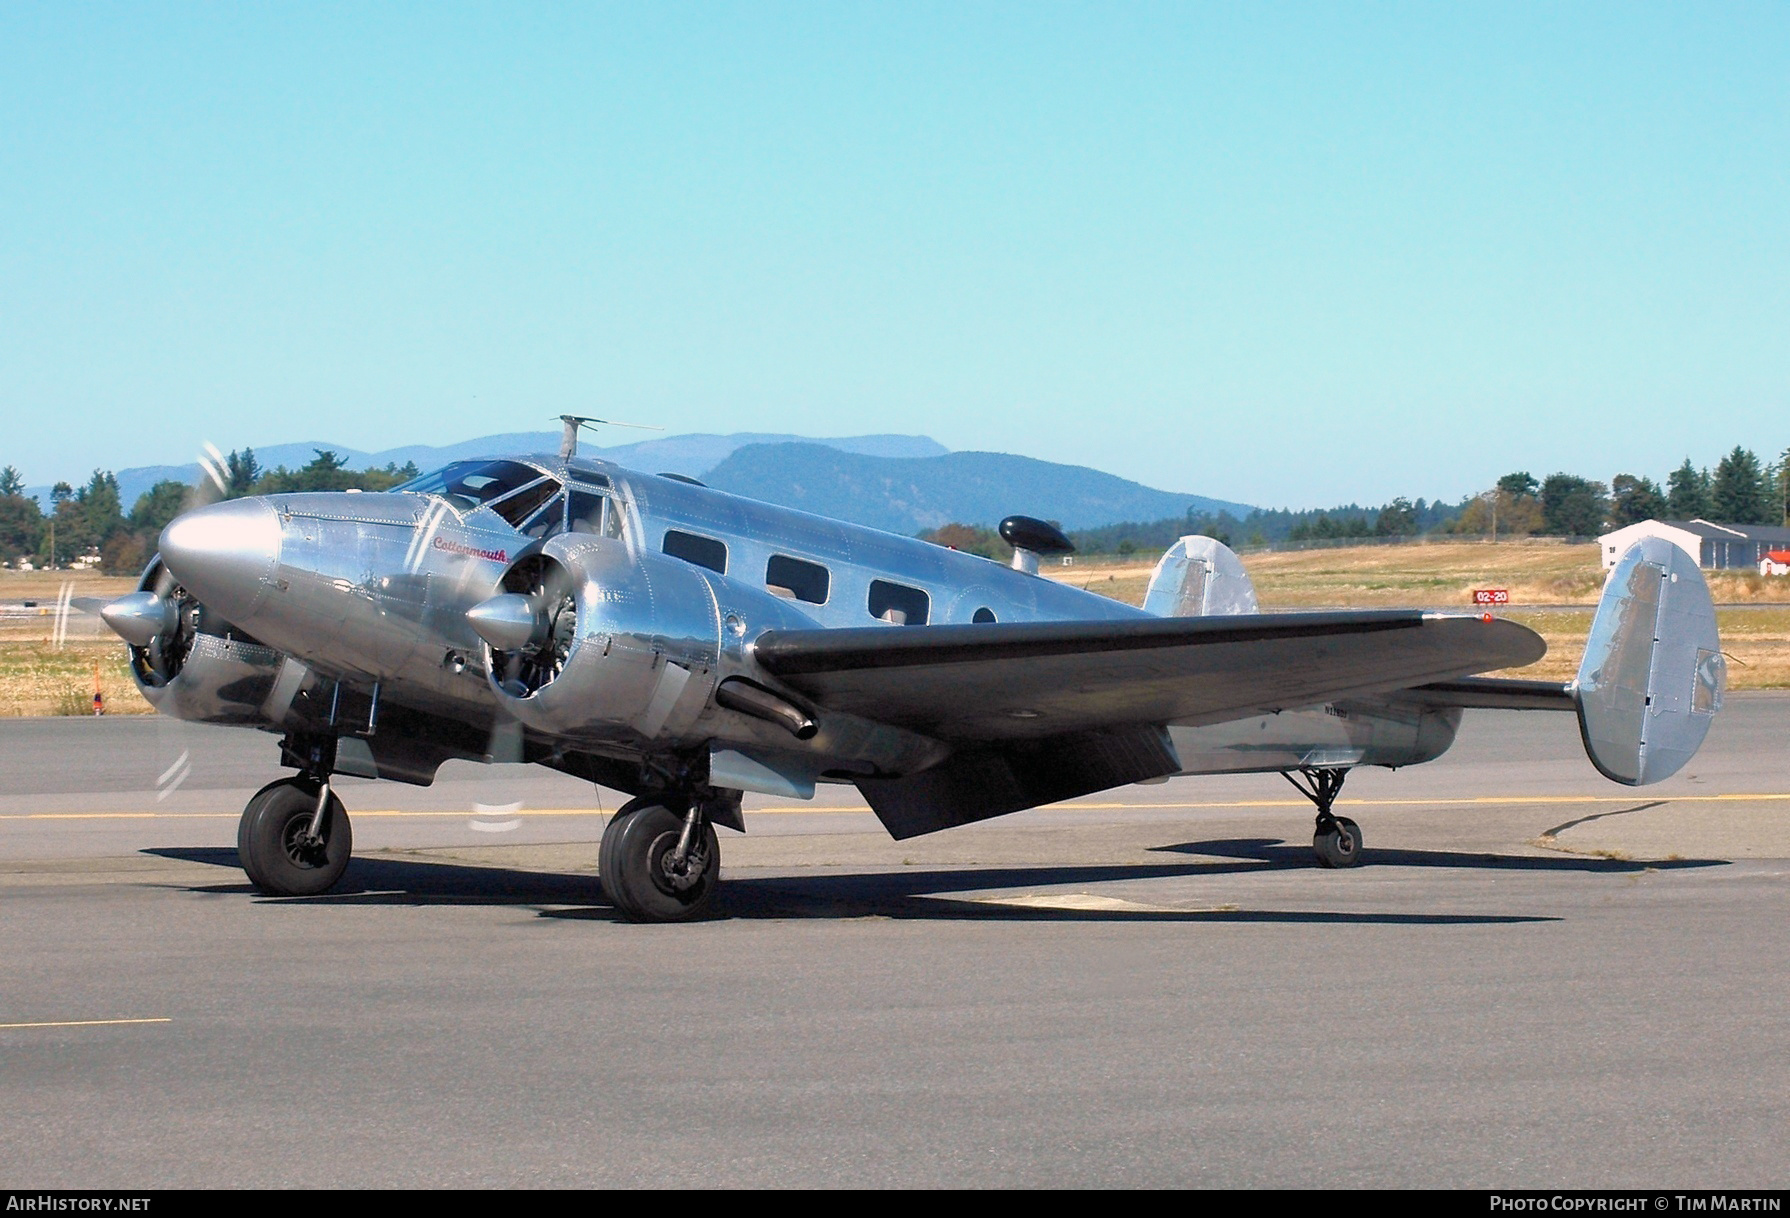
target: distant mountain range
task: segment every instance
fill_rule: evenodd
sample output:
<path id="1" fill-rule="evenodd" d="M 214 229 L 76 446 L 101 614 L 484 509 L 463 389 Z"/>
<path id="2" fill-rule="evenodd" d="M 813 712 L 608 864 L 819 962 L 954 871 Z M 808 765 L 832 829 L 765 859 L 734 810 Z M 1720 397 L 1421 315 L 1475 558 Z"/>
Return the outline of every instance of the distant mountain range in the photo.
<path id="1" fill-rule="evenodd" d="M 580 451 L 646 472 L 680 474 L 743 495 L 907 535 L 950 522 L 990 526 L 1015 512 L 1055 520 L 1066 530 L 1226 510 L 1241 518 L 1251 507 L 1189 493 L 1162 492 L 1097 470 L 999 453 L 953 452 L 925 436 L 879 435 L 818 439 L 783 434 L 739 433 L 727 436 L 697 433 L 600 448 L 586 439 Z M 446 446 L 412 445 L 372 453 L 322 441 L 274 445 L 254 450 L 263 469 L 307 465 L 319 449 L 334 450 L 355 470 L 413 463 L 424 471 L 455 461 L 496 455 L 558 451 L 558 431 L 497 434 Z M 145 466 L 115 471 L 126 511 L 142 493 L 161 480 L 195 483 L 203 474 L 197 461 L 186 465 Z M 26 488 L 47 506 L 50 487 Z"/>
<path id="2" fill-rule="evenodd" d="M 950 451 L 927 436 L 879 435 L 821 439 L 774 433 L 739 433 L 727 436 L 695 433 L 608 447 L 596 446 L 587 430 L 579 451 L 650 472 L 670 472 L 698 478 L 743 445 L 787 443 L 818 444 L 849 452 L 892 458 L 929 457 Z M 321 440 L 279 444 L 253 450 L 264 471 L 283 465 L 295 469 L 312 462 L 318 450 L 335 451 L 352 470 L 414 464 L 424 472 L 459 460 L 520 453 L 556 453 L 561 439 L 558 430 L 491 435 L 446 446 L 413 445 L 371 452 Z M 115 471 L 126 512 L 143 492 L 164 479 L 194 484 L 203 476 L 198 460 L 182 465 L 151 465 Z M 32 486 L 24 491 L 47 507 L 51 486 Z"/>
<path id="3" fill-rule="evenodd" d="M 1165 492 L 1085 467 L 1057 464 L 1011 454 L 966 452 L 893 459 L 854 453 L 812 443 L 746 444 L 702 476 L 707 484 L 733 493 L 907 535 L 952 522 L 992 526 L 1008 515 L 1023 514 L 1052 520 L 1068 531 L 1127 521 L 1154 521 L 1169 517 L 1229 511 L 1240 518 L 1251 510 L 1248 506 L 1197 495 Z"/>

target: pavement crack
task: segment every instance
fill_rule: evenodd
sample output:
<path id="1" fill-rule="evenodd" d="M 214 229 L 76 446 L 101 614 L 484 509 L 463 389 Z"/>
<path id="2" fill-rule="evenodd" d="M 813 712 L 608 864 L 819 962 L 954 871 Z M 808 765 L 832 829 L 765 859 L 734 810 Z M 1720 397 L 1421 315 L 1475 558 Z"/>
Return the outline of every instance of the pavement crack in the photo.
<path id="1" fill-rule="evenodd" d="M 1579 850 L 1558 841 L 1560 835 L 1576 827 L 1609 817 L 1621 816 L 1663 806 L 1670 800 L 1654 800 L 1630 807 L 1592 814 L 1574 819 L 1544 831 L 1531 844 L 1539 848 L 1556 850 L 1574 854 L 1591 854 L 1625 862 L 1629 856 L 1624 852 L 1609 850 Z"/>
<path id="2" fill-rule="evenodd" d="M 1613 810 L 1580 817 L 1544 831 L 1540 836 L 1544 839 L 1557 838 L 1560 834 L 1578 826 L 1598 820 L 1647 810 L 1665 805 L 1670 800 L 1656 800 L 1637 805 L 1633 807 Z"/>

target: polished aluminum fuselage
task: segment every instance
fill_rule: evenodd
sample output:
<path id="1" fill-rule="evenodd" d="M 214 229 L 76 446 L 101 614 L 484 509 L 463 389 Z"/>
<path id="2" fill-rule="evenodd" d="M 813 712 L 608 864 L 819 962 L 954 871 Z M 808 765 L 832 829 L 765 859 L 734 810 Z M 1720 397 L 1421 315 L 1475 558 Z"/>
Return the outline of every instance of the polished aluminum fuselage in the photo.
<path id="1" fill-rule="evenodd" d="M 756 679 L 750 643 L 763 630 L 848 627 L 925 628 L 876 611 L 878 587 L 922 594 L 926 624 L 1137 619 L 1148 614 L 1104 596 L 950 549 L 595 460 L 517 459 L 564 483 L 608 498 L 608 536 L 529 538 L 489 507 L 457 508 L 440 496 L 413 492 L 284 494 L 212 506 L 204 547 L 183 541 L 178 520 L 163 539 L 170 567 L 210 609 L 248 637 L 228 681 L 187 680 L 144 690 L 160 708 L 185 717 L 261 725 L 289 731 L 320 720 L 341 729 L 345 689 L 369 720 L 383 707 L 405 707 L 491 733 L 512 717 L 537 733 L 616 756 L 704 746 L 796 778 L 797 794 L 817 779 L 919 768 L 938 760 L 933 743 L 863 721 L 835 716 L 813 740 L 797 743 L 776 728 L 715 706 L 713 692 L 730 674 Z M 495 595 L 517 558 L 544 550 L 579 565 L 589 603 L 615 620 L 588 613 L 581 642 L 593 673 L 599 646 L 621 709 L 583 717 L 542 697 L 508 709 L 490 676 L 491 650 L 473 630 L 466 612 Z M 1373 701 L 1169 730 L 1188 772 L 1288 769 L 1304 765 L 1409 764 L 1435 757 L 1451 743 L 1458 713 Z M 791 560 L 827 572 L 825 599 L 799 599 L 770 583 L 773 563 Z M 699 567 L 668 556 L 669 536 L 721 546 L 724 560 Z"/>

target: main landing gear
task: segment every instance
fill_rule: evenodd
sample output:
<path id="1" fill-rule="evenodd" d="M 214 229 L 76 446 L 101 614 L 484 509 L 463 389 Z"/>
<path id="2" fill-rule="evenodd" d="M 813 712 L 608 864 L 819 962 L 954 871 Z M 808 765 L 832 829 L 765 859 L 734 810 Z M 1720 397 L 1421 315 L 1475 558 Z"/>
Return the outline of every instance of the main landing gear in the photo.
<path id="1" fill-rule="evenodd" d="M 240 862 L 252 883 L 264 893 L 275 896 L 311 896 L 327 891 L 340 879 L 348 863 L 352 847 L 351 824 L 341 801 L 331 790 L 327 779 L 301 775 L 276 781 L 261 789 L 247 804 L 239 824 L 238 849 Z"/>
<path id="2" fill-rule="evenodd" d="M 300 774 L 265 785 L 248 801 L 238 826 L 238 857 L 250 881 L 265 894 L 276 896 L 313 896 L 327 891 L 340 880 L 352 853 L 352 830 L 344 806 L 331 789 L 329 781 L 335 757 L 335 740 L 328 737 L 288 738 L 281 744 L 286 763 L 300 768 Z"/>
<path id="3" fill-rule="evenodd" d="M 1301 768 L 1298 778 L 1291 772 L 1283 771 L 1283 777 L 1317 806 L 1317 813 L 1313 846 L 1319 865 L 1328 868 L 1342 868 L 1356 866 L 1360 860 L 1362 838 L 1359 826 L 1351 819 L 1333 815 L 1332 807 L 1348 772 L 1345 768 Z"/>
<path id="4" fill-rule="evenodd" d="M 619 912 L 631 920 L 641 922 L 684 921 L 702 916 L 710 905 L 719 877 L 720 853 L 713 818 L 728 816 L 728 808 L 710 808 L 711 800 L 664 794 L 637 798 L 622 806 L 606 826 L 599 851 L 599 877 L 606 893 Z M 738 817 L 737 793 L 732 794 L 731 817 Z"/>

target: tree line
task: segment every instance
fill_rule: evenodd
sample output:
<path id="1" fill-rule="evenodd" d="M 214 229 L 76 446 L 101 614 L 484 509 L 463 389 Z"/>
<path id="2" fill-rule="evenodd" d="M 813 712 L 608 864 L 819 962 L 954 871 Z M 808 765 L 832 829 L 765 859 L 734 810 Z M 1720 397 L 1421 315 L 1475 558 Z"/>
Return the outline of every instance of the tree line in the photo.
<path id="1" fill-rule="evenodd" d="M 1712 468 L 1697 468 L 1689 457 L 1660 484 L 1651 478 L 1621 472 L 1607 483 L 1560 471 L 1539 480 L 1526 470 L 1506 474 L 1487 490 L 1454 503 L 1400 497 L 1376 508 L 1352 504 L 1304 511 L 1256 509 L 1243 516 L 1194 513 L 1145 522 L 1124 522 L 1068 533 L 1080 553 L 1125 555 L 1162 551 L 1184 534 L 1204 534 L 1234 547 L 1290 542 L 1433 536 L 1587 537 L 1648 519 L 1707 520 L 1715 523 L 1783 525 L 1790 521 L 1790 449 L 1774 463 L 1765 463 L 1752 451 L 1738 445 Z M 925 539 L 1005 561 L 1012 552 L 992 529 L 951 523 L 920 535 Z"/>
<path id="2" fill-rule="evenodd" d="M 126 513 L 113 472 L 96 469 L 82 488 L 60 481 L 51 489 L 49 511 L 24 492 L 24 479 L 12 464 L 0 469 L 0 560 L 7 565 L 66 566 L 77 557 L 98 554 L 100 570 L 109 574 L 135 574 L 145 566 L 162 529 L 179 513 L 196 504 L 253 495 L 302 491 L 387 490 L 420 474 L 414 463 L 359 471 L 347 469 L 345 460 L 333 450 L 317 449 L 313 460 L 298 469 L 263 469 L 250 448 L 232 452 L 196 486 L 176 480 L 161 480 L 139 496 Z"/>
<path id="3" fill-rule="evenodd" d="M 1560 473 L 1538 483 L 1526 473 L 1507 474 L 1494 487 L 1469 501 L 1450 531 L 1461 533 L 1512 535 L 1592 535 L 1649 519 L 1702 520 L 1724 524 L 1783 526 L 1790 515 L 1790 450 L 1775 464 L 1762 463 L 1754 452 L 1738 446 L 1711 469 L 1697 469 L 1688 459 L 1668 476 L 1664 487 L 1644 476 L 1617 474 L 1608 484 Z"/>

